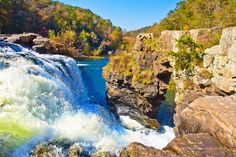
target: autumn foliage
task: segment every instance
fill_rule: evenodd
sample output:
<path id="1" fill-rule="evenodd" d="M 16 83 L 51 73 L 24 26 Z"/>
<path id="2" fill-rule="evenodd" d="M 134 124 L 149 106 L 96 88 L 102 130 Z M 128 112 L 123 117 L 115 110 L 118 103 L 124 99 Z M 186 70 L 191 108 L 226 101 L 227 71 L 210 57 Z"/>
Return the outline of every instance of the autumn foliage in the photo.
<path id="1" fill-rule="evenodd" d="M 110 51 L 115 51 L 117 46 L 121 43 L 122 37 L 122 30 L 118 27 L 113 26 L 109 20 L 102 19 L 101 17 L 94 14 L 89 10 L 71 6 L 63 4 L 62 3 L 50 0 L 0 0 L 0 33 L 5 33 L 7 34 L 12 33 L 33 32 L 38 33 L 44 36 L 48 36 L 56 43 L 66 51 L 69 49 L 76 49 L 76 53 L 77 51 L 86 55 L 94 55 L 105 54 Z M 104 43 L 109 44 L 104 46 Z"/>

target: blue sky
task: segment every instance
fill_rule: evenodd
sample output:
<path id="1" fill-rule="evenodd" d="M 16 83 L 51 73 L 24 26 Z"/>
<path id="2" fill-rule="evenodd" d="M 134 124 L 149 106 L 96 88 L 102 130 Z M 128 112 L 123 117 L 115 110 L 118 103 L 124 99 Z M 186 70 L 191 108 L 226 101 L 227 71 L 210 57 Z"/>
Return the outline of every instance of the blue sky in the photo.
<path id="1" fill-rule="evenodd" d="M 114 25 L 119 26 L 124 29 L 129 30 L 133 30 L 147 26 L 151 25 L 154 23 L 159 21 L 166 16 L 167 13 L 171 10 L 175 8 L 176 4 L 180 0 L 59 0 L 59 1 L 76 6 L 78 6 L 84 8 L 89 9 L 95 13 L 106 19 L 110 19 Z"/>

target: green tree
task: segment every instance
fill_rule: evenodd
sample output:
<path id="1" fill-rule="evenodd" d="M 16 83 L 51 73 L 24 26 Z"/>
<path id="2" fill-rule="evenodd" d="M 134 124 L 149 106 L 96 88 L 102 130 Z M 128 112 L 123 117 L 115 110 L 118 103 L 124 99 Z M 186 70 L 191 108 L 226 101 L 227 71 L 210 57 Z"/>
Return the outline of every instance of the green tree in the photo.
<path id="1" fill-rule="evenodd" d="M 177 47 L 179 48 L 178 52 L 170 52 L 170 56 L 174 58 L 175 64 L 174 68 L 178 71 L 180 70 L 184 70 L 189 74 L 191 75 L 195 67 L 195 66 L 200 65 L 201 62 L 202 64 L 202 46 L 198 44 L 192 39 L 190 35 L 186 34 L 188 35 L 182 35 L 180 39 L 176 41 L 177 43 Z"/>

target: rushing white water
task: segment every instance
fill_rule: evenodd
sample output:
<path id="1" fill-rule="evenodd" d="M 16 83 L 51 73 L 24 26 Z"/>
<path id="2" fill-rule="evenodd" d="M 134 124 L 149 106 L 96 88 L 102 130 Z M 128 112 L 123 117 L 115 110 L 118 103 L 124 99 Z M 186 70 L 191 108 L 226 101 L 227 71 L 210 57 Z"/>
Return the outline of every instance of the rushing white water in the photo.
<path id="1" fill-rule="evenodd" d="M 168 142 L 174 138 L 173 128 L 165 127 L 162 133 L 145 128 L 137 122 L 126 117 L 121 117 L 122 123 L 130 129 L 123 128 L 110 112 L 105 108 L 96 104 L 86 103 L 89 99 L 87 90 L 84 86 L 81 77 L 80 69 L 74 60 L 67 57 L 56 55 L 42 55 L 17 45 L 0 42 L 0 124 L 6 126 L 0 126 L 0 137 L 3 132 L 19 136 L 18 140 L 23 139 L 24 144 L 16 150 L 13 156 L 23 156 L 37 144 L 50 136 L 50 138 L 57 138 L 65 139 L 83 144 L 89 145 L 100 151 L 108 151 L 115 152 L 119 150 L 123 147 L 132 142 L 139 142 L 157 148 L 162 148 L 168 144 Z"/>

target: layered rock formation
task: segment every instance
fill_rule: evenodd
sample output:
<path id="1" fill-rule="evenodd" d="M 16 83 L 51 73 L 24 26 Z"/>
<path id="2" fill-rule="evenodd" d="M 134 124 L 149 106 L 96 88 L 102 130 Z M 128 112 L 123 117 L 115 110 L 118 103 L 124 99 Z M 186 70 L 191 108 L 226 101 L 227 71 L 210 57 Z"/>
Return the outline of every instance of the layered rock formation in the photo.
<path id="1" fill-rule="evenodd" d="M 204 60 L 204 67 L 208 69 L 212 74 L 213 76 L 211 80 L 220 90 L 227 94 L 232 94 L 236 92 L 236 27 L 230 27 L 232 28 L 227 28 L 223 30 L 222 36 L 220 42 L 220 44 L 213 47 L 205 51 Z"/>
<path id="2" fill-rule="evenodd" d="M 147 86 L 136 86 L 128 79 L 123 79 L 119 85 L 113 83 L 120 80 L 112 71 L 109 71 L 110 78 L 106 76 L 108 91 L 108 96 L 109 100 L 113 99 L 120 99 L 120 96 L 126 97 L 131 94 L 146 99 L 156 96 L 150 106 L 154 104 L 157 106 L 165 93 L 170 79 L 174 81 L 177 90 L 175 102 L 176 102 L 176 113 L 174 117 L 176 137 L 169 145 L 162 150 L 147 147 L 137 143 L 129 144 L 121 153 L 121 157 L 156 156 L 193 156 L 197 157 L 204 156 L 217 156 L 221 157 L 228 156 L 236 156 L 236 127 L 235 123 L 236 117 L 236 95 L 232 95 L 235 93 L 236 63 L 236 27 L 231 27 L 223 30 L 219 44 L 208 49 L 203 54 L 203 66 L 195 67 L 191 75 L 185 73 L 185 71 L 176 71 L 170 67 L 175 66 L 175 62 L 162 54 L 164 53 L 156 53 L 144 47 L 145 43 L 138 46 L 138 43 L 142 43 L 141 37 L 146 38 L 151 35 L 142 35 L 138 36 L 134 51 L 131 53 L 137 63 L 139 69 L 152 69 L 155 74 L 152 81 L 152 87 L 156 86 L 157 92 L 151 94 L 143 92 Z M 187 33 L 197 42 L 203 44 L 208 42 L 217 29 L 198 29 L 187 31 L 166 31 L 162 32 L 160 37 L 162 44 L 162 50 L 167 51 L 179 51 L 176 45 L 176 41 L 183 35 Z M 121 98 L 117 108 L 121 105 L 125 106 L 130 103 L 129 113 L 135 110 L 140 110 L 141 106 L 137 105 L 133 98 L 127 99 Z M 109 92 L 111 85 L 114 89 L 113 92 L 117 92 L 127 90 L 128 92 L 122 95 L 118 94 L 114 97 L 113 93 Z"/>
<path id="3" fill-rule="evenodd" d="M 217 29 L 194 29 L 196 30 L 184 31 L 162 31 L 159 42 L 153 45 L 147 44 L 153 37 L 153 35 L 149 33 L 144 33 L 137 36 L 133 50 L 130 54 L 137 66 L 130 67 L 124 63 L 118 61 L 122 59 L 117 59 L 111 67 L 113 68 L 105 68 L 104 73 L 104 77 L 107 83 L 107 90 L 108 100 L 115 112 L 121 115 L 128 115 L 137 120 L 146 126 L 151 127 L 143 120 L 149 118 L 155 118 L 157 112 L 161 101 L 165 99 L 164 96 L 168 88 L 168 86 L 173 70 L 174 63 L 169 60 L 165 52 L 173 51 L 177 51 L 176 41 L 184 34 L 190 34 L 196 42 L 207 43 L 208 40 Z M 207 87 L 212 86 L 207 75 L 209 71 L 200 69 L 196 72 L 203 73 L 195 76 L 204 76 L 194 78 L 198 84 L 198 88 L 201 89 L 201 86 L 206 86 L 207 90 L 198 92 L 194 89 L 192 92 L 191 96 L 186 97 L 188 92 L 185 91 L 186 89 L 185 85 L 190 82 L 188 76 L 183 77 L 183 74 L 178 74 L 174 73 L 173 77 L 178 76 L 182 76 L 174 79 L 179 89 L 177 95 L 177 103 L 180 102 L 186 106 L 201 95 L 205 95 L 208 93 L 215 94 L 215 89 Z M 133 73 L 133 76 L 124 76 L 117 68 L 121 65 L 123 68 L 130 69 L 130 73 Z M 134 79 L 137 73 L 140 74 L 143 79 L 148 79 L 148 85 L 143 85 Z M 153 77 L 142 76 L 142 71 L 153 72 Z M 131 62 L 131 59 L 128 59 L 124 62 Z M 152 48 L 158 46 L 158 50 Z M 139 70 L 135 72 L 136 67 Z"/>
<path id="4" fill-rule="evenodd" d="M 235 69 L 234 54 L 236 54 L 235 44 L 236 34 L 236 27 L 230 27 L 232 28 L 227 28 L 223 30 L 221 39 L 220 44 L 212 47 L 206 50 L 205 51 L 203 57 L 203 67 L 196 67 L 193 76 L 187 76 L 183 73 L 179 72 L 178 73 L 174 73 L 173 78 L 176 84 L 177 89 L 176 98 L 176 105 L 175 124 L 178 125 L 179 121 L 179 116 L 182 111 L 189 106 L 189 104 L 195 100 L 200 97 L 209 96 L 216 96 L 220 95 L 225 96 L 230 95 L 235 93 Z"/>
<path id="5" fill-rule="evenodd" d="M 172 76 L 176 84 L 177 91 L 176 96 L 176 113 L 174 117 L 176 135 L 180 135 L 192 133 L 196 134 L 199 133 L 207 133 L 217 140 L 223 147 L 227 147 L 231 151 L 235 152 L 235 141 L 236 143 L 235 134 L 236 127 L 234 124 L 236 112 L 235 111 L 235 104 L 236 106 L 235 96 L 229 96 L 235 93 L 234 77 L 235 77 L 234 57 L 233 57 L 236 52 L 234 41 L 236 38 L 236 27 L 231 27 L 223 30 L 220 44 L 206 50 L 203 55 L 203 67 L 197 67 L 196 66 L 192 76 L 188 76 L 183 72 L 174 72 Z"/>
<path id="6" fill-rule="evenodd" d="M 178 31 L 168 30 L 161 32 L 161 36 L 160 37 L 163 43 L 163 50 L 166 51 L 174 51 L 174 52 L 178 51 L 178 48 L 176 44 L 176 40 L 179 40 L 182 35 L 188 34 L 197 42 L 199 42 L 204 45 L 212 41 L 211 37 L 213 37 L 216 32 L 220 31 L 220 29 L 219 28 L 215 28 L 209 29 L 211 28 L 207 28 L 205 29 L 198 29 L 186 30 L 182 30 Z"/>
<path id="7" fill-rule="evenodd" d="M 156 115 L 159 108 L 160 102 L 164 99 L 164 95 L 167 88 L 172 69 L 171 68 L 168 61 L 164 56 L 154 51 L 148 49 L 145 45 L 144 41 L 153 38 L 152 34 L 142 34 L 137 37 L 137 40 L 132 53 L 125 55 L 118 59 L 114 58 L 108 66 L 104 70 L 103 75 L 106 80 L 107 85 L 107 95 L 108 101 L 111 106 L 112 110 L 119 115 L 127 115 L 136 120 L 147 127 L 152 128 L 158 128 L 159 125 L 156 119 Z"/>

